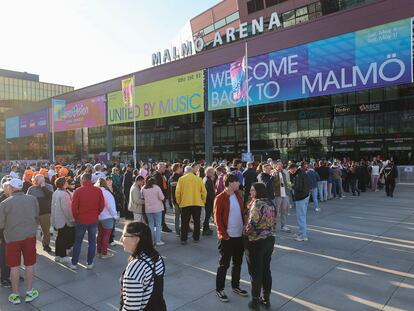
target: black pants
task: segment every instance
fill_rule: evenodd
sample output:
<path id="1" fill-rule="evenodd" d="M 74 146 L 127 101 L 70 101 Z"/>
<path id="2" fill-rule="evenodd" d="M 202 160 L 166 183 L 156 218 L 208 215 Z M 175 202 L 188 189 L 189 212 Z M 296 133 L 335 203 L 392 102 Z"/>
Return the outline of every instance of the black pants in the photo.
<path id="1" fill-rule="evenodd" d="M 359 195 L 360 193 L 360 189 L 359 191 L 358 186 L 357 179 L 351 179 L 350 182 L 351 190 L 353 195 L 355 195 L 356 191 Z"/>
<path id="2" fill-rule="evenodd" d="M 393 194 L 395 187 L 395 179 L 386 179 L 385 184 L 385 188 L 387 196 L 391 196 L 392 198 Z"/>
<path id="3" fill-rule="evenodd" d="M 196 241 L 198 241 L 200 237 L 201 207 L 197 206 L 189 206 L 181 209 L 181 241 L 186 241 L 188 237 L 189 224 L 190 222 L 191 217 L 192 217 L 194 222 L 193 239 Z"/>
<path id="4" fill-rule="evenodd" d="M 1 277 L 1 281 L 5 281 L 10 279 L 10 269 L 7 265 L 6 262 L 5 245 L 5 241 L 3 240 L 1 240 L 0 249 L 0 263 Z"/>
<path id="5" fill-rule="evenodd" d="M 261 293 L 261 289 L 263 288 L 263 297 L 269 297 L 271 291 L 272 283 L 272 279 L 270 267 L 270 264 L 275 242 L 275 238 L 272 236 L 267 238 L 252 242 L 246 240 L 245 247 L 246 257 L 248 266 L 248 270 L 251 278 L 251 285 L 252 287 L 251 292 L 252 298 L 259 298 Z"/>
<path id="6" fill-rule="evenodd" d="M 56 256 L 62 257 L 66 257 L 67 255 L 66 251 L 73 246 L 75 239 L 75 227 L 68 227 L 66 224 L 64 228 L 58 229 L 58 232 L 55 244 L 55 252 Z"/>
<path id="7" fill-rule="evenodd" d="M 209 224 L 213 209 L 213 206 L 209 204 L 208 203 L 205 207 L 205 216 L 203 226 L 203 230 L 208 230 L 210 229 Z"/>
<path id="8" fill-rule="evenodd" d="M 218 240 L 218 249 L 221 256 L 219 261 L 219 265 L 217 270 L 216 281 L 216 290 L 219 291 L 223 290 L 225 286 L 225 280 L 228 268 L 230 264 L 230 260 L 232 260 L 232 270 L 231 272 L 232 278 L 231 282 L 232 288 L 237 288 L 239 287 L 241 267 L 243 258 L 244 249 L 243 242 L 243 238 L 242 237 L 238 238 L 231 238 L 228 240 Z"/>
<path id="9" fill-rule="evenodd" d="M 165 221 L 166 210 L 167 210 L 166 206 L 166 202 L 164 199 L 163 204 L 164 210 L 162 212 L 162 227 L 163 229 L 167 227 L 168 227 Z"/>

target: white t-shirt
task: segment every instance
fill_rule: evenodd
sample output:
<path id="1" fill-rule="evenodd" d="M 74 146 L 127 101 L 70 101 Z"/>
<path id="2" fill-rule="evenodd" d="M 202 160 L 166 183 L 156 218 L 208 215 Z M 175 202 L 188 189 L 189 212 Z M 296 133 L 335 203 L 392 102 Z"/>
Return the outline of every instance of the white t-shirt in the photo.
<path id="1" fill-rule="evenodd" d="M 379 166 L 375 164 L 371 166 L 371 175 L 379 175 Z"/>
<path id="2" fill-rule="evenodd" d="M 240 237 L 242 236 L 243 226 L 243 222 L 239 202 L 236 195 L 232 194 L 230 197 L 230 208 L 228 220 L 227 232 L 229 236 L 235 238 Z"/>
<path id="3" fill-rule="evenodd" d="M 49 169 L 48 174 L 49 180 L 52 180 L 52 178 L 55 174 L 55 170 L 51 169 Z"/>
<path id="4" fill-rule="evenodd" d="M 280 197 L 286 197 L 286 189 L 284 184 L 284 180 L 282 172 L 279 172 L 280 186 Z"/>
<path id="5" fill-rule="evenodd" d="M 10 174 L 11 177 L 14 178 L 18 178 L 19 179 L 20 178 L 18 173 L 13 171 L 11 171 Z"/>

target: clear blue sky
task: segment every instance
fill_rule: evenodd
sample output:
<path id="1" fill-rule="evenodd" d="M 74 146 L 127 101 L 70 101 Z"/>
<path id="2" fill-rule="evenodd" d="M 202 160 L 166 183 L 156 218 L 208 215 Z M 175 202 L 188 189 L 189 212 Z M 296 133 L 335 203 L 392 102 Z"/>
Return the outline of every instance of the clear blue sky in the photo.
<path id="1" fill-rule="evenodd" d="M 35 73 L 40 75 L 41 81 L 70 85 L 80 88 L 125 74 L 149 67 L 152 52 L 168 47 L 169 43 L 187 21 L 221 0 L 43 0 L 39 1 L 27 0 L 0 1 L 0 68 Z"/>

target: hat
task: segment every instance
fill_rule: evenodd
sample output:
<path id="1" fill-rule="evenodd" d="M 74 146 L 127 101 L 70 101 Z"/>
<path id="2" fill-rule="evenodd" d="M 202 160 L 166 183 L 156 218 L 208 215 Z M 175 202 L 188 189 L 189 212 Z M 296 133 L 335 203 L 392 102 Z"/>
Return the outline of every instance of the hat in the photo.
<path id="1" fill-rule="evenodd" d="M 272 161 L 275 163 L 283 163 L 281 159 L 276 159 L 278 160 Z"/>
<path id="2" fill-rule="evenodd" d="M 291 163 L 288 167 L 288 169 L 297 168 L 298 167 L 295 163 Z"/>
<path id="3" fill-rule="evenodd" d="M 8 182 L 13 178 L 9 175 L 6 175 L 5 177 L 4 175 L 0 182 L 0 187 L 1 191 L 3 189 L 3 185 L 7 182 Z"/>
<path id="4" fill-rule="evenodd" d="M 4 183 L 3 186 L 4 186 L 8 185 L 16 189 L 21 189 L 23 188 L 23 184 L 22 180 L 21 180 L 17 178 L 12 178 L 12 179 Z"/>

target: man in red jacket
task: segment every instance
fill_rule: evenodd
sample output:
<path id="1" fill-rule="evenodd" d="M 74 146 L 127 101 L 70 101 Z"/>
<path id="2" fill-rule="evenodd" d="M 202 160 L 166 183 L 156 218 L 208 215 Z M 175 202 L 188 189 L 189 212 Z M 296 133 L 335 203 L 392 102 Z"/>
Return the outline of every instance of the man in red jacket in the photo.
<path id="1" fill-rule="evenodd" d="M 243 209 L 244 207 L 243 199 L 238 191 L 240 185 L 239 178 L 236 174 L 229 173 L 224 178 L 225 190 L 216 197 L 214 204 L 214 220 L 217 227 L 218 243 L 218 247 L 221 257 L 219 261 L 216 278 L 216 294 L 220 301 L 224 302 L 228 302 L 228 298 L 224 291 L 226 274 L 231 260 L 232 260 L 232 278 L 231 282 L 233 292 L 241 296 L 248 297 L 248 292 L 239 288 L 242 259 L 244 251 L 242 234 L 244 225 Z"/>
<path id="2" fill-rule="evenodd" d="M 72 212 L 76 225 L 75 229 L 76 233 L 75 241 L 73 251 L 72 263 L 70 265 L 70 269 L 76 269 L 81 249 L 82 242 L 86 231 L 88 231 L 88 243 L 87 268 L 92 269 L 94 265 L 93 261 L 95 256 L 96 240 L 96 234 L 98 223 L 98 217 L 104 208 L 105 204 L 102 190 L 98 187 L 94 187 L 91 181 L 92 175 L 86 173 L 81 176 L 81 187 L 74 192 L 72 203 Z"/>

